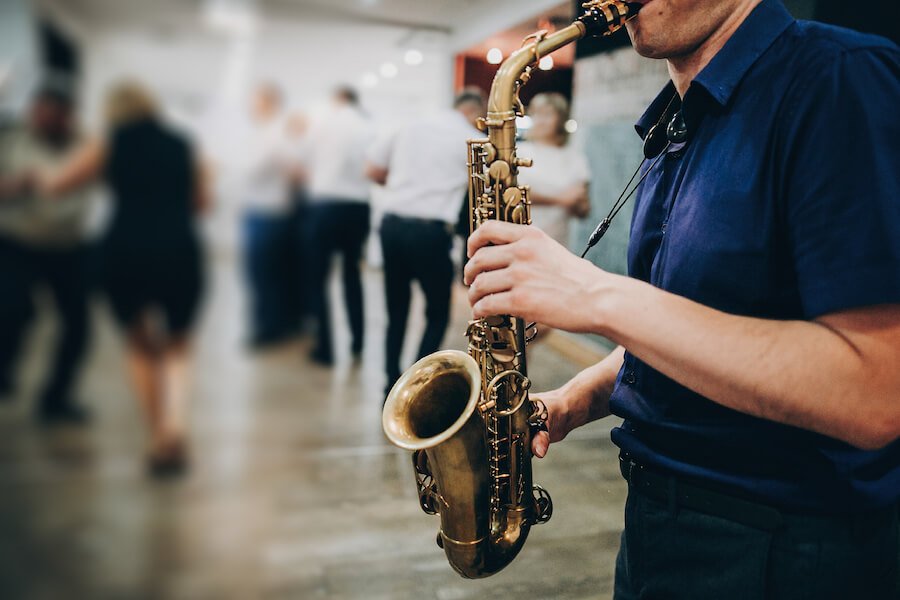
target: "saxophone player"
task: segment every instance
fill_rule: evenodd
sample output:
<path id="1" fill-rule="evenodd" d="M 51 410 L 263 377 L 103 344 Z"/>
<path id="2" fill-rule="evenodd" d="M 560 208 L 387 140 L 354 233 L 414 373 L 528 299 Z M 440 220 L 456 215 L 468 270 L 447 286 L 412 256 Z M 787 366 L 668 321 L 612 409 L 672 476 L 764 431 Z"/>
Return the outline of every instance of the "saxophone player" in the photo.
<path id="1" fill-rule="evenodd" d="M 608 273 L 573 255 L 538 229 L 496 221 L 485 223 L 469 238 L 465 275 L 475 316 L 510 314 L 566 330 L 601 334 L 619 344 L 616 351 L 560 388 L 540 395 L 549 410 L 548 432 L 535 435 L 532 448 L 539 457 L 576 427 L 612 414 L 624 419 L 612 432 L 629 490 L 615 580 L 615 598 L 896 598 L 898 573 L 898 500 L 900 496 L 900 192 L 900 50 L 886 39 L 793 19 L 779 0 L 641 0 L 642 11 L 626 25 L 635 48 L 642 56 L 666 59 L 671 80 L 636 124 L 637 133 L 662 156 L 651 167 L 637 193 L 628 254 L 629 277 Z"/>

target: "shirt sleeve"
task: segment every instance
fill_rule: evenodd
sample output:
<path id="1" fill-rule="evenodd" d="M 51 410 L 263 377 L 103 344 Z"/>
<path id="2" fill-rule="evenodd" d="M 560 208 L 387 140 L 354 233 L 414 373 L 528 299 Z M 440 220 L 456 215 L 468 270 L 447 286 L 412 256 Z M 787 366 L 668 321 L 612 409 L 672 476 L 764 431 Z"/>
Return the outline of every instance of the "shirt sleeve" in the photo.
<path id="1" fill-rule="evenodd" d="M 789 96 L 781 125 L 784 134 L 778 162 L 784 217 L 787 229 L 787 251 L 791 253 L 804 314 L 808 318 L 852 308 L 900 302 L 900 119 L 897 112 L 900 105 L 900 52 L 894 47 L 843 49 L 838 56 L 822 56 L 794 85 L 793 98 Z"/>
<path id="2" fill-rule="evenodd" d="M 366 160 L 379 168 L 388 168 L 395 137 L 395 132 L 386 132 L 382 134 L 375 136 L 374 141 L 370 144 L 366 153 Z"/>

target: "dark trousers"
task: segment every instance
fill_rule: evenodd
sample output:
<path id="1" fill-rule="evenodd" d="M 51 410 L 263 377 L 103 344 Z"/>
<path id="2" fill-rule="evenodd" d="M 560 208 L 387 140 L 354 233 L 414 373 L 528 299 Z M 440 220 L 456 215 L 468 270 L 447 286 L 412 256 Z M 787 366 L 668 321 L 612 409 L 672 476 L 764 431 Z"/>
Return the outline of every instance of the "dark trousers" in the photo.
<path id="1" fill-rule="evenodd" d="M 364 338 L 364 313 L 360 265 L 363 249 L 369 230 L 370 209 L 368 203 L 319 198 L 307 207 L 307 222 L 306 237 L 308 246 L 311 310 L 317 321 L 318 339 L 315 353 L 322 359 L 330 360 L 334 357 L 330 323 L 330 313 L 327 295 L 327 282 L 332 260 L 336 254 L 341 257 L 343 291 L 352 337 L 352 352 L 357 355 L 362 350 Z"/>
<path id="2" fill-rule="evenodd" d="M 86 246 L 63 249 L 33 249 L 8 240 L 0 240 L 0 279 L 3 283 L 0 299 L 0 381 L 10 387 L 13 383 L 13 373 L 27 330 L 34 313 L 32 294 L 37 285 L 45 285 L 50 294 L 59 320 L 59 327 L 49 371 L 39 397 L 40 407 L 47 412 L 61 408 L 71 401 L 72 391 L 89 344 L 89 314 L 88 307 L 89 287 L 88 266 L 89 252 Z"/>
<path id="3" fill-rule="evenodd" d="M 310 312 L 310 298 L 308 280 L 309 279 L 307 253 L 309 244 L 306 239 L 307 227 L 306 221 L 308 207 L 305 199 L 298 194 L 291 216 L 289 243 L 290 249 L 286 256 L 286 282 L 287 292 L 290 304 L 290 316 L 299 325 Z"/>
<path id="4" fill-rule="evenodd" d="M 389 386 L 400 376 L 400 360 L 409 311 L 412 281 L 418 281 L 426 299 L 426 327 L 417 353 L 420 358 L 437 350 L 444 336 L 449 320 L 453 267 L 450 255 L 452 236 L 447 224 L 437 221 L 405 218 L 389 214 L 383 218 L 380 231 L 384 263 L 384 272 L 388 318 L 386 341 L 386 370 Z"/>
<path id="5" fill-rule="evenodd" d="M 244 217 L 244 257 L 246 278 L 249 291 L 250 317 L 250 336 L 252 341 L 262 343 L 282 339 L 293 332 L 297 326 L 296 300 L 293 296 L 292 280 L 297 276 L 291 270 L 291 255 L 296 252 L 295 239 L 295 222 L 290 214 L 283 215 L 248 212 Z"/>
<path id="6" fill-rule="evenodd" d="M 625 510 L 625 527 L 617 560 L 614 599 L 619 600 L 645 599 L 686 600 L 722 599 L 735 600 L 845 600 L 853 599 L 891 600 L 896 598 L 898 551 L 898 512 L 896 507 L 861 514 L 827 517 L 823 516 L 782 514 L 782 523 L 771 531 L 681 507 L 676 504 L 649 497 L 631 486 Z"/>

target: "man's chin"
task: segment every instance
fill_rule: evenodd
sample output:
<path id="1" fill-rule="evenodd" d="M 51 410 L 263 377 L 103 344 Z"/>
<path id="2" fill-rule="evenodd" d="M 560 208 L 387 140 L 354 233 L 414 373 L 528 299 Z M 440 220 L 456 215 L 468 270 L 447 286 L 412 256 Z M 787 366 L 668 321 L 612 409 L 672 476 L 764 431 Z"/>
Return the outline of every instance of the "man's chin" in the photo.
<path id="1" fill-rule="evenodd" d="M 632 38 L 632 44 L 636 52 L 641 56 L 645 58 L 658 59 L 666 58 L 667 52 L 661 48 L 659 46 L 647 43 L 639 39 Z"/>

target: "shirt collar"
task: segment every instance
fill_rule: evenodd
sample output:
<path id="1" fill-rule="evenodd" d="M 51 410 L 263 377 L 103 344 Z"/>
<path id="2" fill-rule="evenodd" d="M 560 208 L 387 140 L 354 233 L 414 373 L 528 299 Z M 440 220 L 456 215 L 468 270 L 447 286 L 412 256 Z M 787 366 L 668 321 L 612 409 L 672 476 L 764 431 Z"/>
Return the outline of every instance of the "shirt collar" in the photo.
<path id="1" fill-rule="evenodd" d="M 747 17 L 721 49 L 691 83 L 691 88 L 697 86 L 702 87 L 713 100 L 723 107 L 727 104 L 737 86 L 755 62 L 784 31 L 793 23 L 794 19 L 779 0 L 762 0 Z M 675 92 L 674 84 L 670 81 L 654 100 L 635 125 L 635 129 L 642 138 L 656 122 Z"/>
<path id="2" fill-rule="evenodd" d="M 738 84 L 756 61 L 787 28 L 793 23 L 794 19 L 779 0 L 762 0 L 747 17 L 721 49 L 691 83 L 702 86 L 722 107 L 727 104 Z"/>

